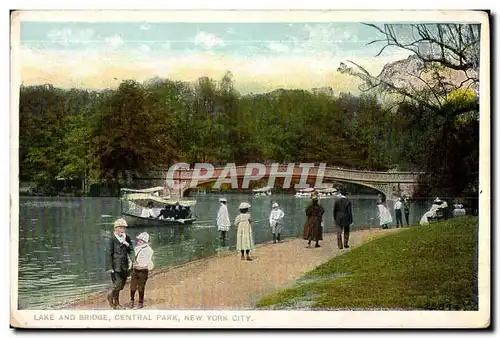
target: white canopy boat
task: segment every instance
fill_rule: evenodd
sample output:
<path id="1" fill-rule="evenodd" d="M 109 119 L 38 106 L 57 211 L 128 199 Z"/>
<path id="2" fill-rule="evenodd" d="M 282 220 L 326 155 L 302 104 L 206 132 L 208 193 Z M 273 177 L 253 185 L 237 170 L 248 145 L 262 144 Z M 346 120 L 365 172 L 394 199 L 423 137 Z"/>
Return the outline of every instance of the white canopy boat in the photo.
<path id="1" fill-rule="evenodd" d="M 188 225 L 193 223 L 196 219 L 192 210 L 197 203 L 195 200 L 173 200 L 166 196 L 160 196 L 160 191 L 164 191 L 164 187 L 156 187 L 142 190 L 125 188 L 121 189 L 122 194 L 121 201 L 121 210 L 122 216 L 127 222 L 128 226 L 137 226 L 141 225 L 145 226 L 174 225 Z"/>
<path id="2" fill-rule="evenodd" d="M 304 188 L 306 189 L 302 189 L 296 192 L 295 197 L 300 198 L 311 198 L 312 194 L 313 193 L 315 189 L 313 188 Z"/>
<path id="3" fill-rule="evenodd" d="M 272 194 L 272 187 L 262 187 L 264 188 L 254 189 L 253 192 L 254 197 L 271 196 Z"/>

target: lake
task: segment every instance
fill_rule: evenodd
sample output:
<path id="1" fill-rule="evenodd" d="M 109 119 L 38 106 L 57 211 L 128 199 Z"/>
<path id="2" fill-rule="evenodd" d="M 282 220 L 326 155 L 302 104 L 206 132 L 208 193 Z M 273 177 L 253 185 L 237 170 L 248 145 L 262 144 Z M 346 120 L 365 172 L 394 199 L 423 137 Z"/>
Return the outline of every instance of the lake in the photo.
<path id="1" fill-rule="evenodd" d="M 70 198 L 20 197 L 19 249 L 19 300 L 18 305 L 19 309 L 49 309 L 79 299 L 90 292 L 101 291 L 111 286 L 109 276 L 105 271 L 105 251 L 107 237 L 112 235 L 114 220 L 120 217 L 120 201 L 115 198 Z M 219 206 L 219 194 L 192 197 L 198 201 L 195 212 L 198 218 L 196 222 L 190 226 L 176 227 L 152 227 L 128 228 L 127 232 L 133 240 L 140 232 L 147 231 L 150 235 L 151 245 L 155 252 L 154 262 L 156 268 L 178 265 L 198 258 L 214 255 L 220 248 L 217 229 L 215 220 Z M 305 220 L 304 208 L 311 202 L 306 198 L 296 198 L 291 195 L 277 195 L 255 198 L 247 194 L 226 194 L 231 221 L 238 215 L 238 205 L 242 202 L 246 201 L 252 204 L 253 231 L 255 244 L 270 241 L 272 237 L 268 219 L 272 203 L 277 201 L 285 212 L 283 239 L 301 237 Z M 361 196 L 349 196 L 353 203 L 354 229 L 378 227 L 376 195 L 365 195 Z M 321 205 L 326 209 L 324 233 L 332 232 L 332 213 L 334 198 L 320 200 Z M 422 203 L 413 203 L 410 215 L 410 223 L 417 223 L 428 207 Z M 228 244 L 230 249 L 235 249 L 235 232 L 234 225 L 229 234 Z M 392 212 L 392 201 L 389 206 Z"/>

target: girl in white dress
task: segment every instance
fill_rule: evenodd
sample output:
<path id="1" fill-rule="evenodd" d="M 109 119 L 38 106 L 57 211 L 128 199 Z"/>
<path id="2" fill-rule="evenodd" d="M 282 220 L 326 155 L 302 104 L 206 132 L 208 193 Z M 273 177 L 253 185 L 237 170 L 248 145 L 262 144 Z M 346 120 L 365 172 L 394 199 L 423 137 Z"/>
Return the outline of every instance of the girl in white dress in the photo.
<path id="1" fill-rule="evenodd" d="M 249 253 L 254 247 L 254 244 L 252 232 L 252 220 L 249 211 L 251 204 L 244 202 L 239 205 L 240 214 L 236 217 L 235 221 L 235 225 L 237 228 L 237 240 L 236 247 L 241 253 L 241 259 L 245 261 L 245 252 L 246 254 L 246 260 L 251 261 Z"/>
<path id="2" fill-rule="evenodd" d="M 386 206 L 382 203 L 378 203 L 379 216 L 380 224 L 384 230 L 389 228 L 389 224 L 393 221 L 392 218 L 392 216 L 390 212 Z"/>

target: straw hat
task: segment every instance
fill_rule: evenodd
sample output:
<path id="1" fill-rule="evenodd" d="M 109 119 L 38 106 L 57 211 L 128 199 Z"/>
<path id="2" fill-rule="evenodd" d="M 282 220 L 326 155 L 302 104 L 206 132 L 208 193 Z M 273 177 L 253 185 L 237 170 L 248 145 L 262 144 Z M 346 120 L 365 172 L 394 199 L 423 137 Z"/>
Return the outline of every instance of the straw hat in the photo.
<path id="1" fill-rule="evenodd" d="M 145 232 L 144 232 L 140 234 L 135 238 L 142 241 L 146 243 L 150 242 L 149 241 L 149 234 Z"/>
<path id="2" fill-rule="evenodd" d="M 126 219 L 121 218 L 119 219 L 117 219 L 114 223 L 114 228 L 121 227 L 126 227 L 128 226 L 125 220 Z"/>
<path id="3" fill-rule="evenodd" d="M 223 197 L 221 198 L 219 198 L 219 202 L 227 202 L 227 199 Z"/>
<path id="4" fill-rule="evenodd" d="M 244 209 L 248 209 L 252 206 L 249 203 L 245 202 L 244 202 L 240 204 L 239 208 L 240 210 Z"/>

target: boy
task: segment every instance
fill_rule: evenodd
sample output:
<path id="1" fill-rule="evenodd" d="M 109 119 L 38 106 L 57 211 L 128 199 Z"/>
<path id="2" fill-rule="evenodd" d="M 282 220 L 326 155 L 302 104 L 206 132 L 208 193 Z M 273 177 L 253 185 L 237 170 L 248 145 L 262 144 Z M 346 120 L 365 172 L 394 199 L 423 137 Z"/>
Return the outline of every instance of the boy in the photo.
<path id="1" fill-rule="evenodd" d="M 130 292 L 130 302 L 128 305 L 129 308 L 133 308 L 134 304 L 136 291 L 139 291 L 139 298 L 138 309 L 144 308 L 144 302 L 145 286 L 148 278 L 149 270 L 153 270 L 153 264 L 152 259 L 154 251 L 152 249 L 149 245 L 149 233 L 144 232 L 136 236 L 134 253 L 135 254 L 131 277 Z"/>

